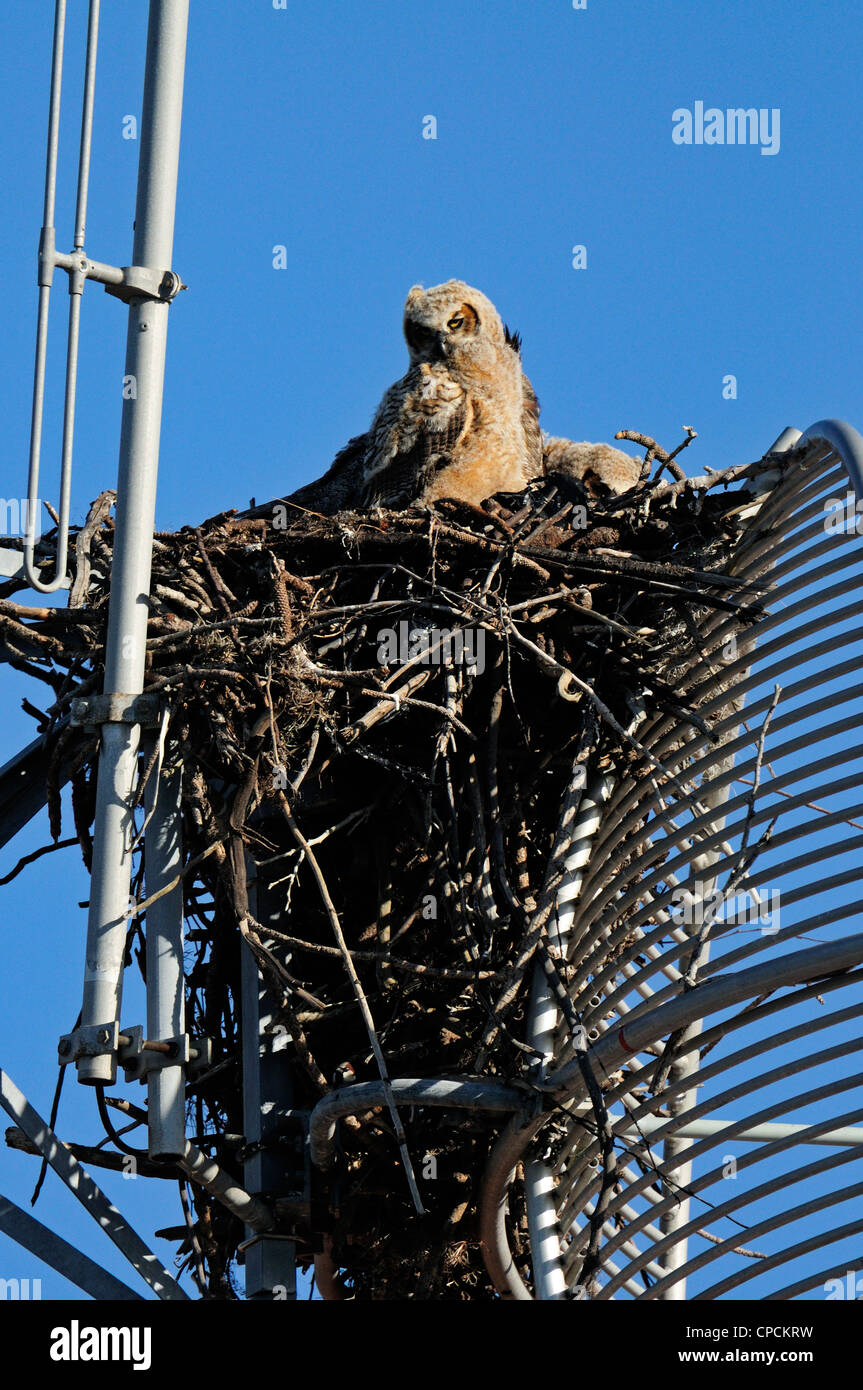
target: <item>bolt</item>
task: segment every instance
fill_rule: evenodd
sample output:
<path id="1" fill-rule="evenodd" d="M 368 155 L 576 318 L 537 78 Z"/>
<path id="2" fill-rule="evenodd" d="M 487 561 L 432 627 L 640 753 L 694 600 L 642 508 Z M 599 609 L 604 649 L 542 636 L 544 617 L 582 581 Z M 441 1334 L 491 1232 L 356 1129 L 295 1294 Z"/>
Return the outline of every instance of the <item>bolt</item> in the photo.
<path id="1" fill-rule="evenodd" d="M 102 1028 L 98 1030 L 97 1037 L 97 1041 L 101 1044 L 105 1044 L 109 1043 L 111 1034 L 109 1028 Z"/>
<path id="2" fill-rule="evenodd" d="M 68 1056 L 72 1050 L 72 1045 L 70 1039 L 66 1038 L 62 1038 L 58 1044 L 58 1052 L 60 1056 Z"/>

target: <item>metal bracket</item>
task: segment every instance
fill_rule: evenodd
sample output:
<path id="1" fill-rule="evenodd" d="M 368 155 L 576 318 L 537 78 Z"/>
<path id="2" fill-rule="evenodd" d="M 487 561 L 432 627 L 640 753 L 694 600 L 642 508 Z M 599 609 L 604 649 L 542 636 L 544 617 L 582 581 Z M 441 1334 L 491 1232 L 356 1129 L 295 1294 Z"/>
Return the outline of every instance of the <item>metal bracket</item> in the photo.
<path id="1" fill-rule="evenodd" d="M 24 550 L 17 550 L 3 545 L 0 549 L 0 575 L 4 578 L 17 578 L 27 581 Z M 50 552 L 44 542 L 37 542 L 34 552 L 37 557 L 41 558 Z M 71 579 L 65 575 L 58 587 L 67 589 L 71 587 Z"/>
<path id="2" fill-rule="evenodd" d="M 162 302 L 171 302 L 180 291 L 187 288 L 179 275 L 171 270 L 154 270 L 138 265 L 118 267 L 92 260 L 82 248 L 68 253 L 58 252 L 55 248 L 54 227 L 44 227 L 42 231 L 39 249 L 39 285 L 51 286 L 55 267 L 68 272 L 70 294 L 83 293 L 84 282 L 89 279 L 103 284 L 106 292 L 127 303 L 137 299 L 150 299 Z"/>
<path id="3" fill-rule="evenodd" d="M 142 1026 L 124 1029 L 125 1042 L 121 1041 L 118 1053 L 118 1060 L 123 1069 L 126 1081 L 143 1081 L 151 1070 L 159 1070 L 167 1066 L 188 1065 L 191 1047 L 188 1033 L 149 1044 L 144 1038 Z"/>
<path id="4" fill-rule="evenodd" d="M 115 282 L 105 283 L 106 292 L 128 303 L 137 298 L 148 298 L 164 302 L 171 302 L 179 292 L 188 288 L 178 274 L 170 270 L 161 271 L 152 271 L 145 267 L 137 266 L 122 267 L 122 281 L 119 285 Z"/>
<path id="5" fill-rule="evenodd" d="M 78 697 L 71 702 L 71 725 L 76 726 L 91 727 L 95 728 L 104 723 L 128 723 L 151 727 L 159 724 L 159 702 L 157 696 L 145 694 L 134 695 L 119 693 L 107 693 L 100 695 Z"/>
<path id="6" fill-rule="evenodd" d="M 210 1037 L 201 1036 L 192 1039 L 190 1058 L 186 1066 L 187 1076 L 191 1081 L 212 1067 L 214 1055 L 213 1041 Z"/>
<path id="7" fill-rule="evenodd" d="M 270 1231 L 257 1233 L 237 1246 L 237 1262 L 245 1267 L 247 1253 L 256 1253 L 258 1257 L 256 1262 L 257 1278 L 253 1282 L 251 1291 L 247 1291 L 246 1297 L 271 1300 L 277 1297 L 295 1299 L 296 1295 L 295 1273 L 293 1269 L 296 1243 L 293 1235 Z M 247 1289 L 249 1289 L 249 1280 L 247 1271 Z"/>
<path id="8" fill-rule="evenodd" d="M 238 1158 L 245 1162 L 258 1148 L 275 1152 L 281 1160 L 284 1170 L 285 1185 L 272 1195 L 274 1206 L 283 1229 L 289 1229 L 296 1234 L 308 1229 L 312 1206 L 312 1170 L 309 1145 L 310 1111 L 291 1108 L 279 1111 L 274 1132 L 267 1139 L 249 1145 L 239 1151 Z"/>
<path id="9" fill-rule="evenodd" d="M 79 1027 L 72 1032 L 60 1037 L 58 1044 L 58 1061 L 61 1066 L 67 1065 L 85 1056 L 99 1056 L 113 1053 L 117 1050 L 119 1037 L 119 1024 L 115 1021 L 101 1025 Z"/>
<path id="10" fill-rule="evenodd" d="M 174 1066 L 182 1066 L 188 1079 L 193 1079 L 212 1065 L 213 1045 L 211 1038 L 194 1038 L 187 1034 L 182 1034 L 156 1041 L 144 1040 L 142 1027 L 124 1030 L 129 1042 L 120 1044 L 118 1055 L 127 1082 L 138 1080 L 143 1081 L 151 1071 Z"/>
<path id="11" fill-rule="evenodd" d="M 125 1027 L 121 1033 L 118 1022 L 79 1028 L 61 1037 L 58 1043 L 58 1061 L 61 1066 L 76 1062 L 81 1058 L 116 1054 L 127 1081 L 143 1080 L 151 1070 L 174 1066 L 182 1066 L 190 1078 L 212 1066 L 213 1046 L 211 1038 L 192 1038 L 188 1033 L 160 1040 L 146 1040 L 142 1025 Z"/>

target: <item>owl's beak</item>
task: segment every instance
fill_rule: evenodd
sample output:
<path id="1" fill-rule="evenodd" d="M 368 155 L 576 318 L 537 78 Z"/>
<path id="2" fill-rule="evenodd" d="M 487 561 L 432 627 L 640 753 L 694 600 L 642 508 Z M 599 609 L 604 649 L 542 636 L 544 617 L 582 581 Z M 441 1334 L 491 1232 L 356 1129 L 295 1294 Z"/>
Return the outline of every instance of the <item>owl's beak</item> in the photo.
<path id="1" fill-rule="evenodd" d="M 434 361 L 443 360 L 445 353 L 444 346 L 445 338 L 443 334 L 427 326 L 407 321 L 405 327 L 405 334 L 408 344 L 412 351 L 425 360 Z"/>

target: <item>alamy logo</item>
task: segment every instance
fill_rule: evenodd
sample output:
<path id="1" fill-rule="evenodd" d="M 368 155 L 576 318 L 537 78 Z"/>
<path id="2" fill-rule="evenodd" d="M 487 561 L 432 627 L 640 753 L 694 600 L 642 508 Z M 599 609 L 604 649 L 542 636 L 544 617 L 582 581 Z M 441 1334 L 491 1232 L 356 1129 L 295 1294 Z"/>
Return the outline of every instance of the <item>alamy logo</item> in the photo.
<path id="1" fill-rule="evenodd" d="M 482 674 L 485 668 L 485 632 L 484 628 L 448 629 L 433 627 L 412 627 L 409 621 L 403 619 L 396 628 L 382 628 L 377 633 L 377 654 L 380 665 L 403 665 L 415 659 L 422 665 L 464 665 L 474 668 L 477 674 Z"/>
<path id="2" fill-rule="evenodd" d="M 26 537 L 30 532 L 31 525 L 34 539 L 40 539 L 39 521 L 41 504 L 37 499 L 31 508 L 27 498 L 14 498 L 8 499 L 0 497 L 0 535 L 8 537 Z"/>
<path id="3" fill-rule="evenodd" d="M 856 1270 L 847 1270 L 844 1279 L 837 1277 L 829 1279 L 825 1282 L 824 1287 L 827 1301 L 837 1300 L 860 1301 L 863 1296 L 863 1278 L 858 1277 Z"/>
<path id="4" fill-rule="evenodd" d="M 151 1327 L 109 1327 L 81 1326 L 78 1320 L 72 1320 L 68 1327 L 54 1327 L 51 1332 L 50 1358 L 55 1361 L 117 1361 L 132 1362 L 134 1370 L 149 1370 L 151 1365 L 151 1351 L 152 1331 Z"/>
<path id="5" fill-rule="evenodd" d="M 672 114 L 672 140 L 679 145 L 760 145 L 762 155 L 776 155 L 780 149 L 780 108 L 731 108 L 723 109 L 712 107 L 706 109 L 703 100 L 694 101 L 694 109 L 678 108 Z"/>
<path id="6" fill-rule="evenodd" d="M 720 890 L 712 892 L 708 885 L 696 882 L 693 890 L 686 888 L 677 889 L 672 897 L 673 907 L 668 914 L 676 925 L 701 927 L 705 921 L 739 925 L 758 925 L 764 935 L 775 935 L 780 930 L 780 893 L 779 889 L 761 890 L 752 889 L 741 894 L 728 896 Z"/>
<path id="7" fill-rule="evenodd" d="M 863 535 L 863 498 L 858 498 L 854 492 L 848 491 L 844 498 L 832 497 L 825 500 L 823 506 L 825 514 L 824 529 L 829 534 L 850 534 Z"/>
<path id="8" fill-rule="evenodd" d="M 41 1287 L 42 1282 L 40 1278 L 36 1278 L 31 1281 L 29 1278 L 20 1279 L 16 1278 L 0 1278 L 0 1300 L 19 1300 L 24 1301 L 41 1300 L 42 1296 Z"/>

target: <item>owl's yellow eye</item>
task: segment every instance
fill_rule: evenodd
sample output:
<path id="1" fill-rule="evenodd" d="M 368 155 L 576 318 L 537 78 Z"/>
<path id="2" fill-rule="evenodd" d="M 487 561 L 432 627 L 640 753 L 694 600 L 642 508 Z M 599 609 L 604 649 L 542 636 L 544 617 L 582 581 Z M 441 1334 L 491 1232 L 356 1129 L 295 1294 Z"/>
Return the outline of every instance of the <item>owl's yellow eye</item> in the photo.
<path id="1" fill-rule="evenodd" d="M 446 326 L 452 331 L 455 331 L 463 325 L 465 319 L 460 315 L 456 315 L 449 319 Z"/>

